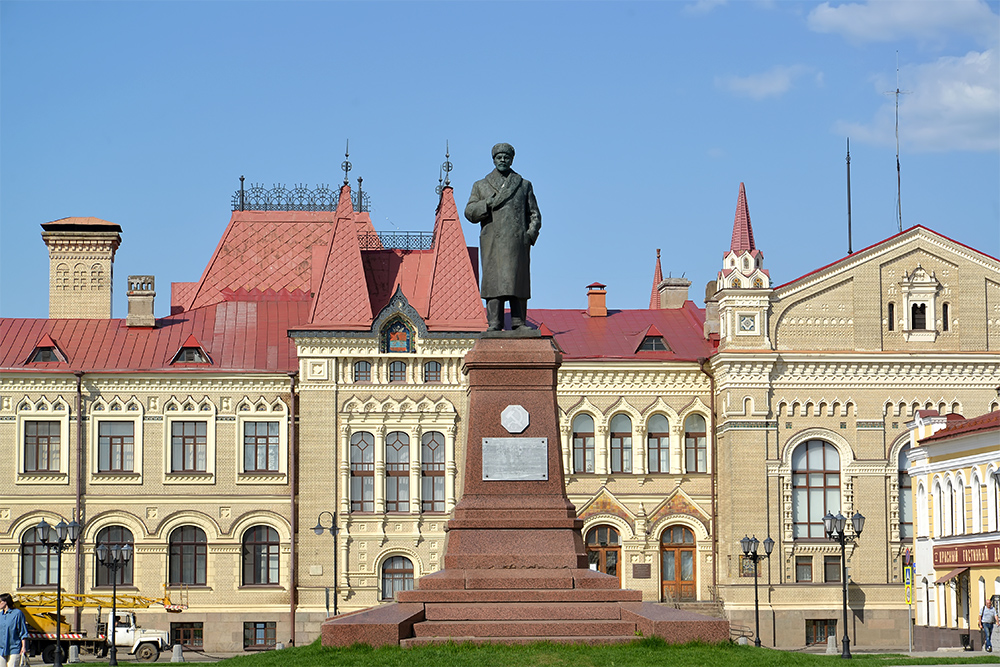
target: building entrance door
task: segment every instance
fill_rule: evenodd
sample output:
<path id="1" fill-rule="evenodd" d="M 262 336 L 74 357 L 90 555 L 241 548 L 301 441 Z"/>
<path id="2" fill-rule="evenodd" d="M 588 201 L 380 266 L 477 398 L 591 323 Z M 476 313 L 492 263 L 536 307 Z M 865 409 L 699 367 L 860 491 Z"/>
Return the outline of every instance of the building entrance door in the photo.
<path id="1" fill-rule="evenodd" d="M 621 577 L 620 564 L 621 550 L 619 534 L 612 526 L 598 526 L 593 528 L 587 533 L 586 544 L 586 550 L 591 568 L 618 578 L 619 586 L 621 585 Z"/>
<path id="2" fill-rule="evenodd" d="M 662 597 L 664 601 L 691 601 L 697 599 L 695 562 L 695 546 L 693 532 L 688 528 L 681 526 L 666 527 L 661 539 L 661 565 Z"/>

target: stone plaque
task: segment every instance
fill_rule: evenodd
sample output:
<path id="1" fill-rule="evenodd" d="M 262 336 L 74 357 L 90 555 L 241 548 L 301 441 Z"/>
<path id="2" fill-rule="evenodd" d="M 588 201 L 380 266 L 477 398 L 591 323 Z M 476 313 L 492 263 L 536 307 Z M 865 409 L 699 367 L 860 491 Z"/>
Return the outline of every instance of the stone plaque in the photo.
<path id="1" fill-rule="evenodd" d="M 506 437 L 508 438 L 482 438 L 482 472 L 484 481 L 543 481 L 548 480 L 547 438 Z"/>
<path id="2" fill-rule="evenodd" d="M 633 573 L 632 575 L 633 579 L 651 579 L 651 564 L 645 563 L 633 563 Z"/>

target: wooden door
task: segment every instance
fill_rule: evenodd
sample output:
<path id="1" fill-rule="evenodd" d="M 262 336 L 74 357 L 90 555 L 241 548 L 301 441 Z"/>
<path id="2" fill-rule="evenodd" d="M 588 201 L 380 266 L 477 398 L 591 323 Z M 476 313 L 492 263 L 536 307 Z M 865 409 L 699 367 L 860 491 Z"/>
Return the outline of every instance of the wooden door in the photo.
<path id="1" fill-rule="evenodd" d="M 682 526 L 672 526 L 665 529 L 661 539 L 661 568 L 662 596 L 664 601 L 692 601 L 697 599 L 696 576 L 696 550 L 692 530 Z"/>
<path id="2" fill-rule="evenodd" d="M 618 578 L 619 585 L 621 585 L 621 569 L 620 565 L 621 553 L 620 538 L 617 530 L 609 526 L 598 526 L 593 528 L 587 533 L 586 546 L 588 558 L 591 568 Z"/>

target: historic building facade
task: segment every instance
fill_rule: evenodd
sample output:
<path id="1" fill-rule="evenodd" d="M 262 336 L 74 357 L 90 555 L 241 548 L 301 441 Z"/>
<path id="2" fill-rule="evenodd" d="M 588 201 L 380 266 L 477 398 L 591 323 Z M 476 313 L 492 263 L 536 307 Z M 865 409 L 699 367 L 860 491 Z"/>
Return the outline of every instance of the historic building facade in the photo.
<path id="1" fill-rule="evenodd" d="M 7 571 L 13 594 L 52 587 L 55 561 L 33 534 L 39 519 L 78 516 L 86 526 L 78 546 L 64 556 L 64 591 L 109 592 L 110 581 L 93 556 L 97 543 L 132 543 L 137 551 L 118 588 L 153 597 L 166 590 L 189 608 L 180 615 L 142 611 L 144 625 L 171 630 L 176 641 L 210 652 L 309 642 L 326 616 L 379 604 L 441 566 L 449 513 L 461 496 L 467 385 L 461 362 L 487 324 L 478 292 L 476 251 L 467 247 L 451 188 L 443 187 L 431 233 L 380 236 L 346 183 L 338 192 L 313 192 L 308 207 L 288 201 L 282 210 L 253 210 L 243 195 L 200 281 L 171 284 L 171 316 L 153 317 L 154 277 L 129 277 L 129 316 L 123 320 L 73 306 L 87 288 L 87 303 L 109 301 L 111 264 L 123 230 L 105 220 L 69 218 L 44 225 L 55 282 L 77 246 L 86 249 L 90 283 L 52 283 L 49 320 L 0 319 L 0 442 L 9 454 L 0 464 L 0 476 L 12 482 L 0 497 L 0 571 Z M 742 563 L 737 542 L 747 532 L 776 539 L 775 553 L 762 569 L 764 642 L 793 647 L 822 639 L 838 618 L 840 582 L 831 580 L 835 545 L 816 532 L 824 511 L 863 511 L 869 519 L 863 537 L 851 550 L 852 634 L 860 645 L 906 645 L 900 557 L 913 538 L 907 516 L 906 423 L 918 409 L 983 412 L 996 408 L 1000 341 L 1000 267 L 995 260 L 919 226 L 785 285 L 774 288 L 754 238 L 742 185 L 729 250 L 703 310 L 688 299 L 689 281 L 663 277 L 657 258 L 649 309 L 616 310 L 604 284 L 588 285 L 585 308 L 531 309 L 529 319 L 562 353 L 557 392 L 567 492 L 582 519 L 591 564 L 654 602 L 722 607 L 737 624 L 752 625 L 752 572 Z"/>

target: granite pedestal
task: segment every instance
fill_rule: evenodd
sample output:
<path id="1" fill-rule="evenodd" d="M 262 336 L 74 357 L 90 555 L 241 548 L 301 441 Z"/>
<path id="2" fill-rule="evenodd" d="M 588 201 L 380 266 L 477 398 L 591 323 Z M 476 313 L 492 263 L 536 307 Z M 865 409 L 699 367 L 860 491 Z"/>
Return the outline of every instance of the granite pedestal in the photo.
<path id="1" fill-rule="evenodd" d="M 448 524 L 443 570 L 418 579 L 415 590 L 399 592 L 395 602 L 327 620 L 322 626 L 322 643 L 328 646 L 347 646 L 355 643 L 412 645 L 448 641 L 527 643 L 538 641 L 606 643 L 631 642 L 642 636 L 659 636 L 672 643 L 700 640 L 714 642 L 729 640 L 729 622 L 642 601 L 640 591 L 622 590 L 616 577 L 590 570 L 581 532 L 582 523 L 565 494 L 555 389 L 561 357 L 548 338 L 506 336 L 482 337 L 465 357 L 464 371 L 469 377 L 469 413 L 462 495 Z M 501 472 L 499 478 L 484 479 L 483 438 L 545 438 L 544 464 L 539 459 L 533 469 L 537 480 L 511 479 L 518 475 Z M 528 425 L 522 432 L 510 433 L 501 424 L 501 413 L 510 405 L 521 405 L 529 415 Z"/>

